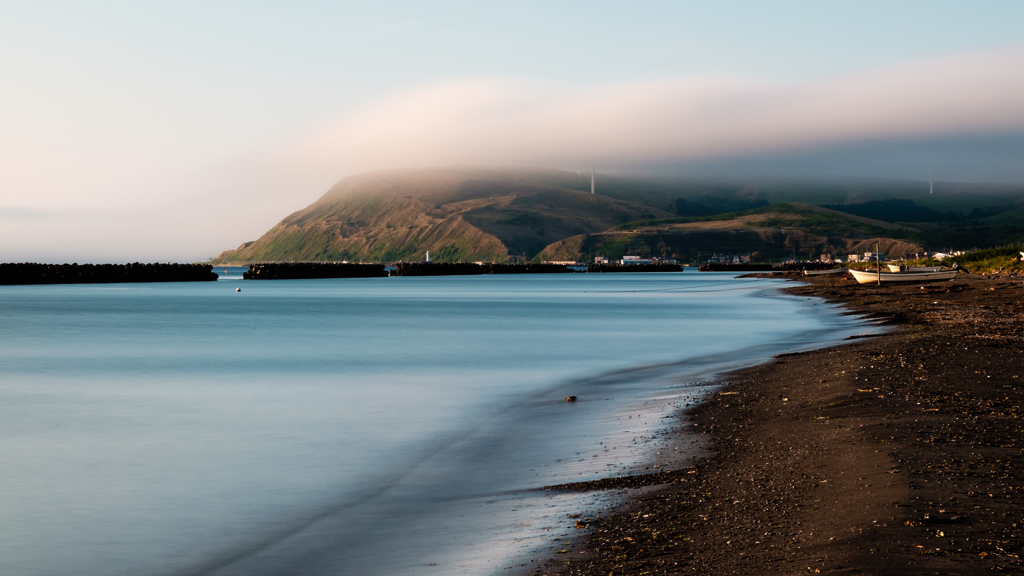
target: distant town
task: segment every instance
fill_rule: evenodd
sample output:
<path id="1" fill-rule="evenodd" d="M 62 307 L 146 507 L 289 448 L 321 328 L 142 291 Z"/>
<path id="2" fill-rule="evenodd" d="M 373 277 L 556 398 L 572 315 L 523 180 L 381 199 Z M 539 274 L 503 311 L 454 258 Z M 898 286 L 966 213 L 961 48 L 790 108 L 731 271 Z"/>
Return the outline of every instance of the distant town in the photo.
<path id="1" fill-rule="evenodd" d="M 831 254 L 821 254 L 817 260 L 801 260 L 795 257 L 779 259 L 773 263 L 783 264 L 812 261 L 824 264 L 838 264 L 864 262 L 889 261 L 897 260 L 902 261 L 907 261 L 933 259 L 940 262 L 948 258 L 965 255 L 971 252 L 966 250 L 957 250 L 948 252 L 928 251 L 902 255 L 897 258 L 889 258 L 887 254 L 874 252 L 855 253 L 842 256 Z M 618 265 L 679 264 L 686 267 L 695 264 L 681 262 L 675 259 L 651 256 L 624 255 L 620 260 L 601 255 L 596 255 L 593 260 L 593 264 Z M 708 264 L 749 264 L 754 262 L 753 256 L 750 252 L 742 254 L 712 254 L 705 258 L 699 258 L 695 265 Z M 551 264 L 571 266 L 585 266 L 587 262 L 565 260 L 543 261 L 544 264 Z"/>

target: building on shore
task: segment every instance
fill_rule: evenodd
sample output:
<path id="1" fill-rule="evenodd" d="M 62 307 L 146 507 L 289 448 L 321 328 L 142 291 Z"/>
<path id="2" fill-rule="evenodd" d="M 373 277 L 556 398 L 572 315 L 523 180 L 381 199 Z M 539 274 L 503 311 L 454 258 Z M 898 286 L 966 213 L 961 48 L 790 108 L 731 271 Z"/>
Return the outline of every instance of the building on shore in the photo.
<path id="1" fill-rule="evenodd" d="M 622 258 L 618 263 L 624 265 L 653 264 L 678 264 L 678 261 L 674 259 L 669 259 L 661 257 L 647 257 L 628 255 Z"/>
<path id="2" fill-rule="evenodd" d="M 650 258 L 647 258 L 639 256 L 626 255 L 620 260 L 620 264 L 625 265 L 650 264 L 654 261 Z"/>
<path id="3" fill-rule="evenodd" d="M 745 254 L 714 254 L 706 260 L 707 263 L 720 264 L 733 264 L 752 263 L 752 254 L 747 253 Z"/>

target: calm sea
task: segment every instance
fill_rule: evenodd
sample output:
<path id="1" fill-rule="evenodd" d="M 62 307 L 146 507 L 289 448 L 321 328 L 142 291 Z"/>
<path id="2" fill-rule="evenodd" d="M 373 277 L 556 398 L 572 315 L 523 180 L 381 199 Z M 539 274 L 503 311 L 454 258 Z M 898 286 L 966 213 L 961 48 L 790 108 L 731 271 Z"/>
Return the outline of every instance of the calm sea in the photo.
<path id="1" fill-rule="evenodd" d="M 141 284 L 0 287 L 0 575 L 54 575 L 489 574 L 514 570 L 573 530 L 567 514 L 607 506 L 596 497 L 530 492 L 525 489 L 634 471 L 646 465 L 643 453 L 671 420 L 662 418 L 700 394 L 716 371 L 866 331 L 858 320 L 816 300 L 782 296 L 775 281 L 734 279 L 727 274 L 595 274 L 241 282 L 239 270 L 213 283 Z"/>

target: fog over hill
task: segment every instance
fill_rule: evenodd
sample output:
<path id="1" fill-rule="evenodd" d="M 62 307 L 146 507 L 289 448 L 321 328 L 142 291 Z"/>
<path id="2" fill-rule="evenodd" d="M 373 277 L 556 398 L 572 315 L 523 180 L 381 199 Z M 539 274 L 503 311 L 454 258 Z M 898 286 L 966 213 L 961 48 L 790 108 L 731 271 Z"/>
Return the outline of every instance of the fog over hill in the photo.
<path id="1" fill-rule="evenodd" d="M 613 197 L 589 194 L 589 176 L 557 171 L 438 169 L 373 172 L 344 179 L 310 206 L 289 216 L 256 241 L 220 255 L 217 262 L 244 262 L 262 260 L 323 260 L 376 261 L 421 260 L 428 250 L 437 261 L 508 260 L 510 256 L 531 259 L 548 245 L 569 236 L 603 231 L 613 226 L 637 220 L 672 216 L 670 201 L 655 194 L 625 190 Z"/>
<path id="2" fill-rule="evenodd" d="M 757 252 L 766 258 L 848 251 L 870 239 L 891 239 L 898 252 L 912 252 L 926 246 L 965 247 L 996 245 L 1024 238 L 1024 186 L 938 183 L 930 194 L 927 182 L 854 178 L 815 181 L 693 180 L 596 175 L 597 194 L 590 194 L 590 174 L 556 170 L 439 168 L 371 172 L 343 179 L 313 204 L 283 219 L 260 238 L 219 254 L 217 263 L 265 261 L 419 261 L 429 250 L 434 261 L 498 261 L 542 259 L 588 259 L 594 255 L 646 254 L 692 260 L 701 252 Z"/>

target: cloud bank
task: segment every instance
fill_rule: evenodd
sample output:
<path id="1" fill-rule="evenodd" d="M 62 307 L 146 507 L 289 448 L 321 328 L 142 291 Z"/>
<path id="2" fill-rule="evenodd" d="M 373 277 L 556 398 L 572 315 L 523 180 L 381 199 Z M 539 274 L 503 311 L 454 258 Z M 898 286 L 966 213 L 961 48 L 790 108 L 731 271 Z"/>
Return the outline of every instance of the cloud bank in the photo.
<path id="1" fill-rule="evenodd" d="M 455 81 L 405 93 L 336 120 L 331 126 L 295 144 L 284 155 L 297 166 L 346 173 L 393 167 L 461 164 L 562 166 L 588 164 L 593 159 L 603 164 L 622 168 L 783 153 L 863 141 L 916 140 L 964 135 L 1015 133 L 1024 129 L 1024 50 L 1007 50 L 903 64 L 813 83 L 794 84 L 726 78 L 690 78 L 583 88 L 519 79 L 489 78 Z"/>

